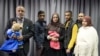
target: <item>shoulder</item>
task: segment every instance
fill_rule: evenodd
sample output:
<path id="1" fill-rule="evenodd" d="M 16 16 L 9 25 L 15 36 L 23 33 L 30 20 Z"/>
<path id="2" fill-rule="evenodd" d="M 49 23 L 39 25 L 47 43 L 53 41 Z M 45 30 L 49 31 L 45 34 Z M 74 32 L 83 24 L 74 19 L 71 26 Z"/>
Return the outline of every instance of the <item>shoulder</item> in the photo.
<path id="1" fill-rule="evenodd" d="M 76 22 L 74 25 L 73 23 L 73 26 L 77 26 Z"/>
<path id="2" fill-rule="evenodd" d="M 77 24 L 73 24 L 73 28 L 78 28 L 78 25 Z"/>
<path id="3" fill-rule="evenodd" d="M 37 20 L 34 24 L 34 26 L 39 25 L 39 22 Z"/>
<path id="4" fill-rule="evenodd" d="M 65 24 L 59 23 L 59 27 L 64 28 L 65 28 L 64 25 Z"/>
<path id="5" fill-rule="evenodd" d="M 50 22 L 47 26 L 49 28 L 51 26 L 52 26 Z"/>
<path id="6" fill-rule="evenodd" d="M 92 31 L 96 32 L 98 31 L 94 28 L 96 27 L 91 26 L 90 29 L 90 30 L 94 30 Z"/>
<path id="7" fill-rule="evenodd" d="M 80 30 L 78 31 L 83 30 L 83 26 L 82 25 L 79 29 Z"/>
<path id="8" fill-rule="evenodd" d="M 35 27 L 41 27 L 39 21 L 36 21 L 34 24 Z"/>
<path id="9" fill-rule="evenodd" d="M 71 26 L 73 27 L 75 23 L 75 21 L 73 20 L 71 20 L 70 23 Z"/>
<path id="10" fill-rule="evenodd" d="M 11 18 L 7 20 L 11 22 L 13 21 L 16 21 L 16 18 Z"/>
<path id="11" fill-rule="evenodd" d="M 70 21 L 71 23 L 75 23 L 75 22 L 72 18 Z"/>
<path id="12" fill-rule="evenodd" d="M 7 32 L 13 31 L 12 30 L 12 29 L 8 29 Z"/>
<path id="13" fill-rule="evenodd" d="M 29 18 L 24 18 L 25 22 L 29 22 L 32 23 L 32 20 L 28 19 Z"/>
<path id="14" fill-rule="evenodd" d="M 12 29 L 8 29 L 7 32 L 7 34 L 11 34 L 13 32 Z"/>

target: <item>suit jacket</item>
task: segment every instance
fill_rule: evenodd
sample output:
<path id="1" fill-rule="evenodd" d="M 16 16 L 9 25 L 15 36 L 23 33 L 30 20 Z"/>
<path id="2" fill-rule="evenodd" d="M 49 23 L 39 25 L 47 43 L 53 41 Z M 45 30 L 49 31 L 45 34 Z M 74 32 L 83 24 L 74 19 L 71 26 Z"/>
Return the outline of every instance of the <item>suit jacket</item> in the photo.
<path id="1" fill-rule="evenodd" d="M 29 50 L 29 41 L 30 37 L 34 36 L 33 35 L 33 29 L 34 31 L 33 26 L 32 20 L 31 22 L 29 19 L 24 18 L 23 27 L 22 31 L 23 41 L 24 42 L 23 47 L 25 54 L 27 54 Z M 13 18 L 9 20 L 7 24 L 5 32 L 8 30 L 6 29 L 10 29 L 14 20 L 15 21 L 17 22 L 17 18 Z"/>

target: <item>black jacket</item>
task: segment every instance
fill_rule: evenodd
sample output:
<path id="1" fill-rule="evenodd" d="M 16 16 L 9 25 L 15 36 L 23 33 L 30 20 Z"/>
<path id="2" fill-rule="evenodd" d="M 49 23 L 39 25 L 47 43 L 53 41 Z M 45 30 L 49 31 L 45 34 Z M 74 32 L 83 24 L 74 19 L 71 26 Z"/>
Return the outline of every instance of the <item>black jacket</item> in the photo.
<path id="1" fill-rule="evenodd" d="M 72 30 L 74 23 L 75 22 L 71 19 L 69 23 L 67 28 L 65 28 L 64 37 L 64 48 L 67 48 L 71 38 L 72 34 Z M 65 24 L 66 27 L 66 23 L 69 21 L 66 21 Z"/>
<path id="2" fill-rule="evenodd" d="M 36 42 L 36 43 L 38 46 L 39 47 L 43 44 L 44 40 L 46 33 L 45 35 L 46 31 L 46 21 L 42 21 L 38 20 L 39 21 L 35 22 L 34 27 L 35 25 L 34 31 L 35 29 L 35 34 L 34 38 Z"/>
<path id="3" fill-rule="evenodd" d="M 76 23 L 79 29 L 82 25 L 82 21 L 78 20 L 76 20 L 75 25 Z"/>

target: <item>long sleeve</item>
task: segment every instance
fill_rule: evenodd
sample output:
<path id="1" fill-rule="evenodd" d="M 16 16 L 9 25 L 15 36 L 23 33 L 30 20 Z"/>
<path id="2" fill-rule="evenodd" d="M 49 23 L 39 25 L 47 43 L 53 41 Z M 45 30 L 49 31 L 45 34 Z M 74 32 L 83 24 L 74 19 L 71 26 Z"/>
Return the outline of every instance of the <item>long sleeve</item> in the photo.
<path id="1" fill-rule="evenodd" d="M 61 29 L 59 41 L 63 41 L 64 37 L 64 33 L 63 35 L 64 31 L 64 27 L 61 27 Z"/>
<path id="2" fill-rule="evenodd" d="M 5 34 L 7 30 L 10 29 L 12 24 L 11 25 L 11 21 L 10 19 L 7 23 L 5 30 Z"/>
<path id="3" fill-rule="evenodd" d="M 24 26 L 22 33 L 22 36 L 25 38 L 22 40 L 26 41 L 30 39 L 28 38 L 32 38 L 30 37 L 34 36 L 34 27 L 32 21 L 24 19 L 27 21 L 25 21 L 26 23 L 25 22 Z M 26 26 L 28 27 L 25 27 Z"/>
<path id="4" fill-rule="evenodd" d="M 79 27 L 75 24 L 72 29 L 72 36 L 70 41 L 68 45 L 68 49 L 71 49 L 73 47 L 77 37 L 78 28 Z"/>
<path id="5" fill-rule="evenodd" d="M 98 38 L 97 31 L 96 34 L 96 39 L 93 50 L 92 56 L 98 56 L 98 42 L 99 44 Z"/>
<path id="6" fill-rule="evenodd" d="M 4 31 L 4 35 L 6 38 L 7 40 L 8 38 L 8 37 L 6 33 L 8 29 L 10 29 L 12 25 L 12 21 L 17 21 L 13 18 L 12 18 L 8 20 L 6 27 Z"/>
<path id="7" fill-rule="evenodd" d="M 45 33 L 44 30 L 44 26 L 40 26 L 39 22 L 36 22 L 35 25 L 35 31 L 34 29 L 35 33 L 35 37 L 34 38 L 37 44 L 37 45 L 41 45 L 43 43 L 45 36 L 44 37 Z"/>
<path id="8" fill-rule="evenodd" d="M 35 37 L 34 38 L 36 42 L 38 42 L 39 34 L 38 25 L 36 23 L 34 28 L 35 30 L 34 29 L 35 35 Z"/>
<path id="9" fill-rule="evenodd" d="M 98 56 L 98 44 L 96 44 L 95 46 L 94 44 L 94 49 L 92 54 L 94 55 L 92 56 Z"/>
<path id="10" fill-rule="evenodd" d="M 12 26 L 12 22 L 17 20 L 15 19 L 17 18 L 12 18 L 8 20 L 4 33 L 5 34 L 7 30 L 11 28 Z"/>

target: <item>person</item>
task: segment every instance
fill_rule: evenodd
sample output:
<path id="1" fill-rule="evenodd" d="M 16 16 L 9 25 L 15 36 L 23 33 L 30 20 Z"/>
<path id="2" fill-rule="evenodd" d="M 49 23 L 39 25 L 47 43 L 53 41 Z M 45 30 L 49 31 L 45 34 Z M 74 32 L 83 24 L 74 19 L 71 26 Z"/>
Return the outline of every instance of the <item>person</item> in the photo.
<path id="1" fill-rule="evenodd" d="M 16 39 L 23 41 L 24 44 L 21 46 L 19 48 L 16 52 L 17 53 L 11 54 L 8 55 L 13 56 L 27 56 L 27 55 L 29 51 L 29 41 L 30 37 L 32 37 L 34 33 L 33 25 L 32 21 L 26 18 L 25 18 L 24 14 L 25 16 L 25 8 L 24 7 L 19 5 L 19 6 L 16 7 L 16 17 L 14 18 L 9 19 L 8 24 L 7 22 L 6 30 L 4 31 L 6 31 L 11 28 L 14 21 L 18 23 L 19 23 L 22 28 L 22 30 L 20 30 L 20 31 L 22 35 L 23 36 L 21 36 Z M 8 36 L 7 39 L 9 39 Z"/>
<path id="2" fill-rule="evenodd" d="M 54 49 L 60 49 L 60 42 L 58 41 L 54 42 L 56 41 L 50 40 L 50 47 Z M 48 30 L 48 34 L 47 38 L 54 37 L 55 38 L 59 38 L 59 33 L 55 32 L 57 31 L 50 30 L 49 32 Z"/>
<path id="3" fill-rule="evenodd" d="M 11 28 L 12 29 L 8 29 L 6 33 L 9 38 L 10 39 L 5 40 L 5 41 L 0 48 L 0 50 L 4 51 L 8 53 L 13 53 L 17 51 L 18 47 L 19 46 L 23 44 L 23 41 L 17 40 L 17 38 L 21 36 L 21 33 L 19 32 L 21 28 L 19 23 L 14 23 Z"/>
<path id="4" fill-rule="evenodd" d="M 82 12 L 78 14 L 78 18 L 75 23 L 79 26 L 78 27 L 79 29 L 82 25 L 82 19 L 83 21 L 85 14 L 84 16 L 84 12 L 83 14 Z"/>
<path id="5" fill-rule="evenodd" d="M 98 35 L 96 29 L 93 27 L 90 16 L 85 16 L 83 20 L 82 21 L 82 27 L 79 28 L 79 31 L 77 37 L 75 48 L 74 50 L 75 56 L 98 56 Z"/>
<path id="6" fill-rule="evenodd" d="M 51 23 L 50 22 L 47 26 L 47 37 L 45 38 L 44 47 L 44 53 L 43 51 L 44 56 L 66 56 L 66 53 L 63 46 L 64 46 L 63 43 L 64 39 L 63 35 L 64 36 L 63 34 L 64 30 L 64 26 L 60 23 L 60 19 L 58 14 L 56 13 L 55 12 L 52 16 Z M 50 34 L 50 32 L 51 32 L 51 33 Z M 55 34 L 55 35 L 54 36 L 54 34 Z"/>
<path id="7" fill-rule="evenodd" d="M 68 53 L 70 53 L 70 51 L 75 45 L 76 40 L 77 36 L 78 30 L 82 25 L 82 21 L 84 17 L 84 13 L 79 13 L 78 16 L 78 18 L 73 26 L 72 32 L 73 31 L 71 39 L 68 45 L 68 49 L 65 51 Z"/>
<path id="8" fill-rule="evenodd" d="M 34 30 L 35 28 L 35 34 L 34 38 L 36 42 L 36 56 L 41 56 L 42 54 L 43 48 L 43 44 L 45 36 L 46 28 L 46 21 L 44 20 L 45 18 L 45 12 L 41 10 L 38 12 L 38 20 L 36 21 L 34 25 L 35 26 Z"/>
<path id="9" fill-rule="evenodd" d="M 64 25 L 65 25 L 64 28 L 65 26 L 65 30 L 64 35 L 65 33 L 64 38 L 64 47 L 66 51 L 67 56 L 72 56 L 73 55 L 73 51 L 74 47 L 73 46 L 70 51 L 69 53 L 67 49 L 70 47 L 68 46 L 70 41 L 73 36 L 72 35 L 72 34 L 77 32 L 76 31 L 75 29 L 78 27 L 76 25 L 75 28 L 73 28 L 74 22 L 72 18 L 72 11 L 66 11 L 65 13 L 65 17 L 66 21 Z"/>

